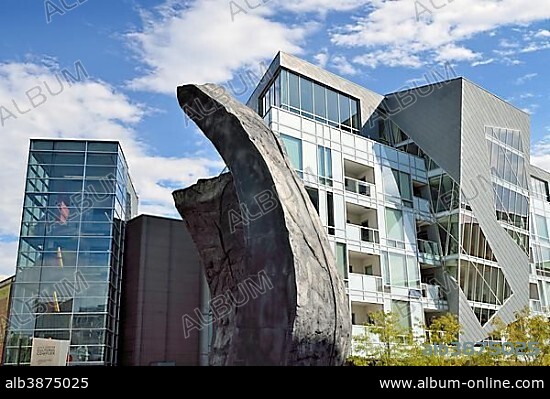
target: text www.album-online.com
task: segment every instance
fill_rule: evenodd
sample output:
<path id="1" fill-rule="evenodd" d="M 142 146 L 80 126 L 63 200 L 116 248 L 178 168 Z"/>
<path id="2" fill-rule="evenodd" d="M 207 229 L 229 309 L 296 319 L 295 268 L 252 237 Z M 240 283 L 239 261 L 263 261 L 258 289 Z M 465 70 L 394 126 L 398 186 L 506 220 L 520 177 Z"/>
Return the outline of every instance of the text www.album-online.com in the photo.
<path id="1" fill-rule="evenodd" d="M 447 389 L 512 389 L 544 389 L 546 383 L 542 380 L 524 380 L 520 379 L 511 381 L 507 379 L 495 379 L 487 377 L 482 379 L 471 379 L 463 381 L 456 379 L 440 379 L 429 377 L 420 380 L 401 379 L 379 380 L 380 388 L 385 389 L 434 389 L 438 388 Z"/>

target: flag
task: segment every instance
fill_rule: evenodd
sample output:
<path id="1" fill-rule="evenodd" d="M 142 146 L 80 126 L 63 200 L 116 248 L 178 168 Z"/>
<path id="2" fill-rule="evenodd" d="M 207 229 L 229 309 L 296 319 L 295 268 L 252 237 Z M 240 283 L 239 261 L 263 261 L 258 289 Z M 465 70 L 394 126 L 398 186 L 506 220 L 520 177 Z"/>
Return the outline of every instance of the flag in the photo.
<path id="1" fill-rule="evenodd" d="M 61 201 L 58 205 L 59 211 L 59 215 L 58 219 L 60 224 L 66 224 L 68 220 L 70 214 L 70 210 L 69 209 L 64 201 Z"/>

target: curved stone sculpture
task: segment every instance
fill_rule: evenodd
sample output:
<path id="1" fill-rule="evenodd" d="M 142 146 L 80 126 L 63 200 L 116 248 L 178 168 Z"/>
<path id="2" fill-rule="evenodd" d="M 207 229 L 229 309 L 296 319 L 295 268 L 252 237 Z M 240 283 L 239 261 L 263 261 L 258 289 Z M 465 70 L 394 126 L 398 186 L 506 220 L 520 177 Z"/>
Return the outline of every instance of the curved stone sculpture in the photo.
<path id="1" fill-rule="evenodd" d="M 230 169 L 237 200 L 236 211 L 228 211 L 228 225 L 223 222 L 216 224 L 217 236 L 211 243 L 216 246 L 230 241 L 237 247 L 242 233 L 243 252 L 223 263 L 220 254 L 227 253 L 225 249 L 210 251 L 214 256 L 204 258 L 209 238 L 195 218 L 190 218 L 199 196 L 206 199 L 202 189 L 190 188 L 200 194 L 195 196 L 186 191 L 175 193 L 176 205 L 187 222 L 206 269 L 218 270 L 218 277 L 209 281 L 213 295 L 224 291 L 235 292 L 237 287 L 259 275 L 267 276 L 270 288 L 263 291 L 261 295 L 234 306 L 222 331 L 231 335 L 218 350 L 210 364 L 247 365 L 342 365 L 350 344 L 350 328 L 349 310 L 342 280 L 338 276 L 334 257 L 320 220 L 301 182 L 283 151 L 282 143 L 257 114 L 231 97 L 219 86 L 209 84 L 204 86 L 189 85 L 178 87 L 178 99 L 181 107 L 213 143 Z M 241 264 L 236 268 L 239 272 L 230 279 L 219 276 L 228 273 L 223 271 L 241 256 Z M 219 187 L 213 203 L 223 204 L 223 189 Z M 242 226 L 242 230 L 235 231 L 236 237 L 228 240 L 227 236 L 236 224 Z M 224 209 L 215 214 L 223 217 Z M 211 220 L 209 230 L 216 225 Z"/>
<path id="2" fill-rule="evenodd" d="M 231 218 L 232 214 L 240 211 L 237 197 L 231 174 L 227 173 L 213 179 L 201 180 L 196 184 L 184 190 L 177 191 L 173 193 L 177 208 L 192 235 L 198 251 L 200 261 L 205 271 L 206 279 L 210 290 L 211 298 L 220 298 L 223 302 L 219 304 L 224 311 L 227 306 L 227 311 L 220 313 L 217 308 L 211 310 L 215 325 L 215 329 L 209 355 L 209 364 L 213 366 L 225 365 L 235 329 L 235 314 L 241 304 L 250 299 L 244 281 L 243 261 L 245 250 L 243 224 L 234 222 Z"/>

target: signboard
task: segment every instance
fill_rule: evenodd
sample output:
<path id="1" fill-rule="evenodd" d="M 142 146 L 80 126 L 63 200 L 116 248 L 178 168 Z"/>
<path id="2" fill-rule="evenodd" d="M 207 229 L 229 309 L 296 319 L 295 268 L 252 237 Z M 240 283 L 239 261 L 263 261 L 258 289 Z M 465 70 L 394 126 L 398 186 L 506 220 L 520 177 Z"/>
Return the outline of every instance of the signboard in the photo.
<path id="1" fill-rule="evenodd" d="M 30 366 L 66 366 L 70 341 L 66 340 L 57 340 L 38 338 L 33 338 Z"/>

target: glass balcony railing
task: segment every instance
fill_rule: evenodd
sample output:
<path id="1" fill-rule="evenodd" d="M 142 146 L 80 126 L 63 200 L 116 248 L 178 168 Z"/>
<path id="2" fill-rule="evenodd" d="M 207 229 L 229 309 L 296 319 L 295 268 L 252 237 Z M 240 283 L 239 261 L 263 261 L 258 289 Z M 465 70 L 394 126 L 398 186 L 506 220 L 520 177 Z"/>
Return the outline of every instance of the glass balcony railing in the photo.
<path id="1" fill-rule="evenodd" d="M 432 241 L 422 240 L 418 239 L 418 251 L 421 253 L 433 256 L 441 256 L 441 251 L 438 243 Z"/>
<path id="2" fill-rule="evenodd" d="M 373 185 L 369 183 L 348 177 L 345 177 L 345 185 L 346 191 L 365 196 L 371 197 L 375 190 Z"/>

